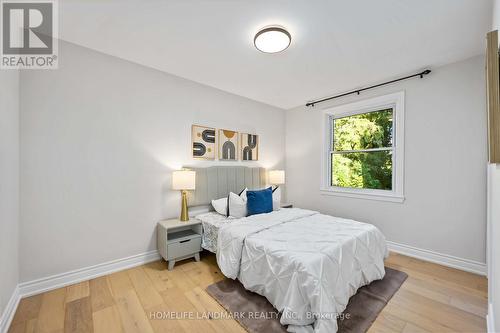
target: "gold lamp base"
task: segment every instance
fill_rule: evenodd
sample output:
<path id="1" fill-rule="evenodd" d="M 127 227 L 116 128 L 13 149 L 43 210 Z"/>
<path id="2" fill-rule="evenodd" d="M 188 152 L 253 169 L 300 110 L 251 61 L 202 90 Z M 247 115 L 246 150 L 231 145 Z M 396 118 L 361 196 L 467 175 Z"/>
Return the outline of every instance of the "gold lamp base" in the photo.
<path id="1" fill-rule="evenodd" d="M 182 195 L 181 210 L 180 221 L 189 221 L 188 209 L 187 204 L 187 191 L 183 190 L 181 191 Z"/>

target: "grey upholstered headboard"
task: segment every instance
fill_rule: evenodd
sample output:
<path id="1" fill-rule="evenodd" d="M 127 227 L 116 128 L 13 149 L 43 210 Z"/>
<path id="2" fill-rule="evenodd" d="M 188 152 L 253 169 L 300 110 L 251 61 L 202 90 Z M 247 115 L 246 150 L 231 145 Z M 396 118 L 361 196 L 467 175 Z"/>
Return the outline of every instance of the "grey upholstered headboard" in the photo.
<path id="1" fill-rule="evenodd" d="M 250 189 L 263 188 L 266 184 L 266 169 L 259 167 L 231 166 L 214 166 L 210 167 L 204 168 L 189 167 L 189 169 L 196 171 L 196 191 L 189 191 L 188 198 L 188 203 L 190 207 L 210 204 L 212 199 L 217 199 L 228 196 L 230 192 L 238 193 L 246 187 Z"/>

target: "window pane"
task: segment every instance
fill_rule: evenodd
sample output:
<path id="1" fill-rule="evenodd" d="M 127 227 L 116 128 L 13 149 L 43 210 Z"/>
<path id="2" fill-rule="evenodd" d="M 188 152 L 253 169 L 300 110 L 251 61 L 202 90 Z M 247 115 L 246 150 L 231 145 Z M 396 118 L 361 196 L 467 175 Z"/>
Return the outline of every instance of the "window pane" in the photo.
<path id="1" fill-rule="evenodd" d="M 333 126 L 334 151 L 341 151 L 367 149 L 388 147 L 392 147 L 393 127 L 393 108 L 379 111 L 372 112 L 334 119 Z"/>
<path id="2" fill-rule="evenodd" d="M 392 190 L 392 151 L 375 151 L 373 152 L 332 154 L 332 186 L 346 187 L 351 188 L 378 189 L 383 190 Z"/>

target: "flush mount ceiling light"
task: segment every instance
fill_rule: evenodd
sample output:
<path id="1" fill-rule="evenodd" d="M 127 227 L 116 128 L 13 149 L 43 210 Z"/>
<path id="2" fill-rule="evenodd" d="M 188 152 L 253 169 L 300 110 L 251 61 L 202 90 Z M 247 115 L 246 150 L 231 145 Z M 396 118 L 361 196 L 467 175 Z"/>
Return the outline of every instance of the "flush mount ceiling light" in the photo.
<path id="1" fill-rule="evenodd" d="M 272 26 L 261 29 L 255 36 L 254 39 L 254 44 L 257 49 L 265 53 L 275 53 L 280 52 L 286 49 L 290 45 L 291 41 L 291 37 L 290 33 L 281 27 L 276 26 Z"/>

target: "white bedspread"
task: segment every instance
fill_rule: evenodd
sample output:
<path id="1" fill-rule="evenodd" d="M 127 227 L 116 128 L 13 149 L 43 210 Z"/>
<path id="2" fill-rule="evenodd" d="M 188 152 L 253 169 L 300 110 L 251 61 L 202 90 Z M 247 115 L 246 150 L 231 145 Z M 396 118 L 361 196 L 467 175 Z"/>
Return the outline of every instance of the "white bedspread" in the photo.
<path id="1" fill-rule="evenodd" d="M 239 279 L 245 288 L 266 297 L 278 311 L 282 312 L 281 323 L 288 326 L 288 332 L 322 332 L 329 333 L 337 331 L 337 316 L 344 311 L 350 297 L 355 294 L 358 288 L 383 277 L 385 273 L 383 261 L 387 254 L 386 242 L 382 233 L 373 225 L 330 216 L 307 210 L 293 208 L 248 217 L 219 228 L 217 259 L 220 268 L 224 275 L 233 279 Z"/>

